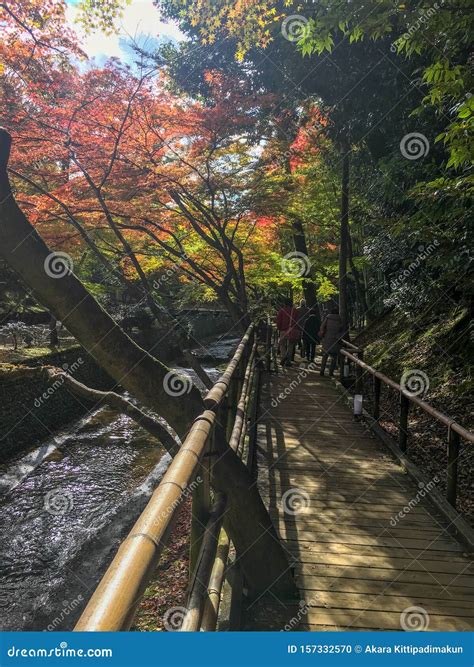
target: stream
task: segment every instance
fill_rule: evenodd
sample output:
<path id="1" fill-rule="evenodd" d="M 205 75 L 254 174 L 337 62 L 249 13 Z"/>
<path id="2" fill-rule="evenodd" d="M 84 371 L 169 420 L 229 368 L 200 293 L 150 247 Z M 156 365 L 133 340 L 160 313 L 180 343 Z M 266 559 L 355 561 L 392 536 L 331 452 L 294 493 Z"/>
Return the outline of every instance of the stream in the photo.
<path id="1" fill-rule="evenodd" d="M 71 424 L 34 450 L 0 467 L 0 630 L 67 630 L 72 628 L 122 540 L 130 529 L 169 465 L 170 457 L 158 443 L 131 419 L 106 407 L 102 407 Z M 196 351 L 211 379 L 217 379 L 220 373 L 215 367 L 229 358 L 238 341 L 234 338 L 225 338 Z M 202 388 L 192 369 L 176 368 L 178 372 L 189 376 Z"/>

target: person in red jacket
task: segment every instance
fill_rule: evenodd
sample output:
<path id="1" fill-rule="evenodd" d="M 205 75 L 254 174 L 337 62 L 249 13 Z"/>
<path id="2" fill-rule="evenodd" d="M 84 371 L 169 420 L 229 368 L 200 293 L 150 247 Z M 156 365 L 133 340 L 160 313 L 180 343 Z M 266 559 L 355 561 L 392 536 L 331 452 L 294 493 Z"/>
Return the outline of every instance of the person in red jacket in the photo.
<path id="1" fill-rule="evenodd" d="M 278 311 L 276 320 L 277 328 L 280 334 L 280 341 L 279 345 L 280 353 L 280 358 L 282 366 L 291 366 L 296 342 L 300 336 L 300 330 L 298 326 L 298 314 L 296 309 L 292 304 L 292 299 L 285 299 L 283 307 Z"/>

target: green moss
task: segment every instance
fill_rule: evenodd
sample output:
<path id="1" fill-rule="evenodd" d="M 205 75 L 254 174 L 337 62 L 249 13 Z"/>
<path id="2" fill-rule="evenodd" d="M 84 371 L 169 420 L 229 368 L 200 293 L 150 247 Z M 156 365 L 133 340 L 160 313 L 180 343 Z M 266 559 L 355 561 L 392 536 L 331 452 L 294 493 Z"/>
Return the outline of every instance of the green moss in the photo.
<path id="1" fill-rule="evenodd" d="M 405 371 L 417 369 L 427 374 L 430 382 L 430 389 L 426 399 L 445 413 L 464 412 L 473 388 L 473 376 L 469 345 L 469 324 L 467 310 L 459 307 L 443 313 L 429 313 L 419 319 L 415 316 L 412 321 L 405 315 L 394 310 L 370 326 L 358 336 L 355 342 L 364 348 L 366 361 L 397 382 Z"/>
<path id="2" fill-rule="evenodd" d="M 45 363 L 47 363 L 47 357 L 53 355 L 67 351 L 75 347 L 79 348 L 78 344 L 73 344 L 53 351 L 50 347 L 34 347 L 28 348 L 22 347 L 15 351 L 10 347 L 0 347 L 0 363 L 12 363 L 14 364 L 26 362 L 29 360 L 45 357 Z"/>

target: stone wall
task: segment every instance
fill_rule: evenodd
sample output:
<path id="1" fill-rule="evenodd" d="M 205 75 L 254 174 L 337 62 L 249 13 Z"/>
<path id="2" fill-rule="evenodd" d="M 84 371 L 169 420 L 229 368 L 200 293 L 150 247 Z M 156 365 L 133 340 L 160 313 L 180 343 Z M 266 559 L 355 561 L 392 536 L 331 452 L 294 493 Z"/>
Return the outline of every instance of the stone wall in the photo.
<path id="1" fill-rule="evenodd" d="M 179 316 L 176 323 L 172 324 L 171 328 L 163 329 L 152 327 L 143 331 L 130 333 L 131 337 L 143 348 L 158 356 L 164 363 L 180 359 L 182 353 L 181 344 L 187 345 L 192 348 L 197 347 L 198 344 L 223 334 L 231 333 L 233 329 L 231 318 L 226 312 L 220 311 L 203 311 L 188 313 L 184 316 Z M 187 341 L 187 335 L 191 336 Z"/>
<path id="2" fill-rule="evenodd" d="M 85 401 L 74 396 L 62 387 L 60 380 L 48 382 L 46 378 L 25 376 L 24 367 L 51 365 L 57 366 L 68 372 L 77 380 L 97 389 L 108 389 L 113 387 L 113 382 L 107 375 L 79 345 L 64 351 L 56 352 L 29 360 L 24 366 L 7 364 L 0 365 L 0 462 L 10 459 L 14 455 L 33 448 L 69 422 L 82 416 L 92 406 Z"/>
<path id="3" fill-rule="evenodd" d="M 223 334 L 232 331 L 232 321 L 227 312 L 221 311 L 201 311 L 187 317 L 191 325 L 192 335 L 195 339 L 200 340 Z"/>

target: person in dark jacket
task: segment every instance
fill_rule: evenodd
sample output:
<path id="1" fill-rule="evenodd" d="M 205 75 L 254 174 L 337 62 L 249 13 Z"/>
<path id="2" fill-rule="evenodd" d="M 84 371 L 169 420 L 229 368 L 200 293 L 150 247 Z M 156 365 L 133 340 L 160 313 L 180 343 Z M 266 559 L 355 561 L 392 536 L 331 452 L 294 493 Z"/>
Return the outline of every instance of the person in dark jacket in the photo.
<path id="1" fill-rule="evenodd" d="M 305 299 L 302 299 L 300 305 L 297 309 L 297 321 L 301 336 L 298 342 L 299 347 L 300 351 L 300 355 L 303 359 L 306 356 L 305 351 L 305 346 L 303 334 L 305 322 L 309 314 L 310 310 L 306 305 Z"/>
<path id="2" fill-rule="evenodd" d="M 292 299 L 286 298 L 283 306 L 278 312 L 276 320 L 277 328 L 280 334 L 279 344 L 281 365 L 285 366 L 291 366 L 296 342 L 299 338 L 300 332 L 297 321 L 297 311 L 292 304 Z"/>
<path id="3" fill-rule="evenodd" d="M 331 358 L 329 372 L 329 376 L 332 376 L 336 367 L 338 354 L 340 350 L 343 334 L 342 320 L 339 314 L 338 308 L 333 308 L 330 313 L 325 318 L 322 324 L 319 334 L 322 344 L 323 351 L 320 374 L 324 375 L 327 362 L 329 355 Z"/>
<path id="4" fill-rule="evenodd" d="M 306 360 L 311 363 L 315 361 L 316 346 L 319 342 L 319 338 L 318 333 L 320 321 L 318 314 L 315 308 L 311 308 L 305 320 L 303 328 L 303 347 L 305 354 Z"/>

